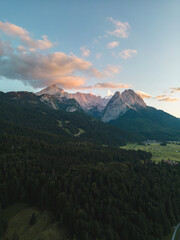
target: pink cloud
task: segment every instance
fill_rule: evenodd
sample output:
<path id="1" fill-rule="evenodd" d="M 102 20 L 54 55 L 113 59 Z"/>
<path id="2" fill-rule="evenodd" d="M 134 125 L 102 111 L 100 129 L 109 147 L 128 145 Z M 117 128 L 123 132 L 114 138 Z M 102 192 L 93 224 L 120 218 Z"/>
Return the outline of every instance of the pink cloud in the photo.
<path id="1" fill-rule="evenodd" d="M 119 45 L 119 42 L 115 41 L 111 42 L 107 44 L 107 48 L 111 48 L 110 49 L 114 48 Z"/>
<path id="2" fill-rule="evenodd" d="M 20 80 L 24 82 L 28 82 L 31 86 L 36 87 L 43 87 L 49 84 L 55 83 L 59 83 L 62 87 L 67 88 L 72 88 L 80 86 L 84 84 L 87 77 L 90 76 L 96 77 L 100 77 L 103 75 L 98 70 L 93 67 L 92 63 L 84 60 L 74 55 L 68 55 L 64 53 L 60 52 L 45 54 L 38 52 L 25 52 L 21 46 L 18 50 L 11 48 L 6 47 L 10 50 L 6 51 L 0 48 L 0 61 L 0 76 L 6 78 L 11 79 L 15 79 Z"/>
<path id="3" fill-rule="evenodd" d="M 81 47 L 80 50 L 81 48 L 81 53 L 83 57 L 89 57 L 90 53 L 90 50 L 85 48 L 86 47 Z"/>
<path id="4" fill-rule="evenodd" d="M 128 84 L 124 84 L 111 82 L 105 82 L 101 83 L 98 83 L 93 85 L 87 86 L 83 86 L 79 88 L 82 89 L 94 89 L 96 88 L 103 89 L 107 88 L 112 89 L 125 89 L 130 87 L 132 85 Z"/>
<path id="5" fill-rule="evenodd" d="M 105 76 L 111 77 L 116 74 L 117 74 L 121 71 L 122 67 L 118 65 L 107 65 L 104 70 L 103 72 Z"/>
<path id="6" fill-rule="evenodd" d="M 110 35 L 112 35 L 119 38 L 128 38 L 129 33 L 128 32 L 129 28 L 130 30 L 130 26 L 128 22 L 123 22 L 125 23 L 116 20 L 111 17 L 110 16 L 109 21 L 111 21 L 115 27 L 116 28 L 112 31 L 110 31 L 106 32 Z"/>
<path id="7" fill-rule="evenodd" d="M 137 50 L 131 49 L 126 49 L 124 50 L 118 54 L 121 58 L 126 59 L 130 58 L 135 54 L 137 54 Z"/>
<path id="8" fill-rule="evenodd" d="M 24 29 L 16 25 L 12 24 L 8 22 L 3 23 L 3 22 L 0 21 L 0 30 L 4 33 L 13 37 L 17 37 L 21 40 L 22 44 L 26 46 L 26 47 L 43 50 L 49 48 L 51 48 L 53 45 L 53 43 L 49 41 L 46 35 L 43 35 L 41 40 L 34 40 L 34 39 L 30 37 L 30 33 Z"/>

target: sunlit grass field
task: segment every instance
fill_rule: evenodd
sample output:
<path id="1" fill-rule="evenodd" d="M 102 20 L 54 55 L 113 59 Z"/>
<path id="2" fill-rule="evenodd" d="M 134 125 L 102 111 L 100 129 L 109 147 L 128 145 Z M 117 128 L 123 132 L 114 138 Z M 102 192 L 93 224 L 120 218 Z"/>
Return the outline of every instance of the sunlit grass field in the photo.
<path id="1" fill-rule="evenodd" d="M 173 143 L 165 145 L 167 146 L 162 146 L 158 143 L 152 143 L 148 145 L 140 145 L 136 143 L 132 144 L 127 144 L 127 145 L 122 147 L 122 148 L 127 149 L 134 150 L 138 150 L 138 149 L 153 153 L 152 154 L 152 160 L 157 162 L 158 161 L 165 160 L 180 161 L 180 145 L 175 144 Z"/>

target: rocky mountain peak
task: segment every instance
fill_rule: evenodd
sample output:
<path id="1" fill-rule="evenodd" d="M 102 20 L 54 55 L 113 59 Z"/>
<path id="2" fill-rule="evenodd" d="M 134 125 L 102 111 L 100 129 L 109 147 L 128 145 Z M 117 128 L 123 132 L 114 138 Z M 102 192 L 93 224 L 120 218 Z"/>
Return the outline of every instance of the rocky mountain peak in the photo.
<path id="1" fill-rule="evenodd" d="M 55 84 L 54 84 L 50 86 L 35 94 L 39 96 L 45 94 L 53 95 L 60 94 L 64 93 L 64 90 L 60 88 Z"/>
<path id="2" fill-rule="evenodd" d="M 102 121 L 107 122 L 111 121 L 116 119 L 127 112 L 130 109 L 137 111 L 142 108 L 145 108 L 146 106 L 146 105 L 141 97 L 132 90 L 131 89 L 127 89 L 129 90 L 125 90 L 121 95 L 121 93 L 117 91 L 112 97 L 105 109 L 102 117 Z"/>
<path id="3" fill-rule="evenodd" d="M 123 99 L 129 106 L 134 107 L 137 111 L 139 107 L 141 108 L 145 108 L 146 106 L 146 105 L 143 99 L 137 94 L 132 90 L 130 89 L 126 90 L 121 94 L 121 95 Z"/>
<path id="4" fill-rule="evenodd" d="M 55 84 L 49 87 L 48 87 L 37 93 L 38 96 L 45 94 L 48 94 L 53 96 L 59 100 L 64 97 L 68 99 L 70 99 L 74 98 L 84 109 L 88 111 L 88 110 L 93 108 L 96 107 L 100 110 L 102 111 L 105 107 L 109 99 L 103 98 L 102 98 L 99 96 L 94 95 L 90 93 L 81 93 L 83 92 L 71 93 L 66 92 Z"/>
<path id="5" fill-rule="evenodd" d="M 106 107 L 104 111 L 104 113 L 102 117 L 102 121 L 107 122 L 111 121 L 112 120 L 116 119 L 130 109 L 131 109 L 131 106 L 130 106 L 126 103 L 122 97 L 121 93 L 117 91 L 110 100 Z"/>
<path id="6" fill-rule="evenodd" d="M 115 99 L 120 97 L 121 95 L 122 94 L 118 91 L 116 91 L 112 97 L 111 99 Z"/>

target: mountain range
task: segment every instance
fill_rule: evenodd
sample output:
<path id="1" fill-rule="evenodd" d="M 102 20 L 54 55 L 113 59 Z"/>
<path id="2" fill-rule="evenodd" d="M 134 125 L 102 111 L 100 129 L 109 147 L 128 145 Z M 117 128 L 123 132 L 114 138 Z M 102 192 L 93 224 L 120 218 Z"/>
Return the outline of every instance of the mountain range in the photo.
<path id="1" fill-rule="evenodd" d="M 118 91 L 109 99 L 96 96 L 92 94 L 82 93 L 67 93 L 62 89 L 55 85 L 49 87 L 36 94 L 40 96 L 46 95 L 50 95 L 59 100 L 65 97 L 67 99 L 72 99 L 74 98 L 85 112 L 94 117 L 99 119 L 104 122 L 133 133 L 138 134 L 146 138 L 151 139 L 167 140 L 174 139 L 172 140 L 180 139 L 180 123 L 179 119 L 163 111 L 146 105 L 143 99 L 135 92 L 131 89 L 126 90 L 121 93 Z"/>
<path id="2" fill-rule="evenodd" d="M 141 97 L 131 89 L 125 91 L 121 93 L 117 92 L 109 99 L 85 93 L 69 93 L 55 85 L 53 85 L 37 93 L 27 92 L 10 92 L 6 93 L 0 92 L 0 117 L 1 135 L 5 130 L 12 131 L 18 135 L 18 134 L 31 136 L 46 140 L 50 142 L 73 141 L 78 138 L 79 140 L 88 141 L 104 144 L 120 145 L 129 141 L 142 141 L 146 139 L 169 140 L 180 140 L 180 119 L 177 118 L 163 111 L 147 106 Z"/>
<path id="3" fill-rule="evenodd" d="M 75 93 L 69 93 L 60 88 L 56 85 L 55 84 L 51 86 L 46 88 L 43 90 L 37 93 L 35 93 L 39 96 L 46 94 L 44 95 L 50 95 L 60 100 L 61 99 L 64 97 L 67 99 L 75 99 L 81 106 L 83 108 L 87 111 L 95 107 L 100 111 L 104 109 L 107 104 L 109 100 L 109 99 L 94 95 L 90 93 L 87 93 L 89 94 L 79 92 Z"/>
<path id="4" fill-rule="evenodd" d="M 39 96 L 30 92 L 10 92 L 6 93 L 0 92 L 0 135 L 7 134 L 7 133 L 16 135 L 33 137 L 47 142 L 60 144 L 59 143 L 67 141 L 85 141 L 109 145 L 121 145 L 128 141 L 138 141 L 142 139 L 142 137 L 104 123 L 100 120 L 94 118 L 85 112 L 84 110 L 75 99 L 66 99 L 64 96 L 62 99 L 58 99 L 51 95 L 46 94 Z"/>

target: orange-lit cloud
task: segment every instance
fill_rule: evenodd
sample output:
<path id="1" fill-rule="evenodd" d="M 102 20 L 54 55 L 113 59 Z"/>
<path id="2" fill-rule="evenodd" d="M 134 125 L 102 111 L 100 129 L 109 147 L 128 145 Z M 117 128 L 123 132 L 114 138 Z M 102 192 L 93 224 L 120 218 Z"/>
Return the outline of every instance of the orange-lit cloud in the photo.
<path id="1" fill-rule="evenodd" d="M 135 54 L 137 54 L 137 50 L 131 49 L 126 49 L 124 50 L 118 54 L 121 58 L 126 59 L 130 58 Z"/>
<path id="2" fill-rule="evenodd" d="M 107 45 L 107 48 L 111 48 L 110 49 L 117 47 L 119 44 L 119 42 L 115 41 L 111 42 L 110 41 Z"/>
<path id="3" fill-rule="evenodd" d="M 149 94 L 141 91 L 136 91 L 137 94 L 142 98 L 147 98 L 148 99 L 153 97 Z"/>
<path id="4" fill-rule="evenodd" d="M 14 80 L 15 79 L 27 82 L 34 87 L 43 87 L 51 83 L 59 83 L 62 87 L 67 88 L 75 88 L 84 84 L 86 79 L 89 76 L 100 77 L 103 75 L 98 70 L 93 67 L 92 63 L 84 60 L 74 55 L 68 55 L 64 53 L 60 52 L 45 54 L 38 52 L 25 52 L 23 48 L 19 47 L 18 51 L 12 48 L 7 44 L 3 43 L 4 48 L 0 49 L 0 76 L 3 77 Z M 1 41 L 0 46 L 2 46 Z"/>
<path id="5" fill-rule="evenodd" d="M 85 48 L 84 46 L 80 48 L 82 56 L 85 57 L 89 57 L 90 53 L 90 50 Z"/>
<path id="6" fill-rule="evenodd" d="M 16 25 L 12 24 L 8 22 L 3 23 L 3 22 L 0 21 L 0 30 L 4 33 L 13 37 L 17 37 L 21 40 L 22 44 L 29 48 L 36 49 L 45 50 L 43 49 L 51 48 L 53 45 L 53 43 L 49 41 L 46 35 L 44 35 L 42 36 L 42 40 L 35 40 L 32 38 L 31 37 L 29 32 L 22 28 Z"/>
<path id="7" fill-rule="evenodd" d="M 171 92 L 172 93 L 176 92 L 180 92 L 180 87 L 175 87 L 177 88 L 170 88 L 172 89 Z"/>
<path id="8" fill-rule="evenodd" d="M 167 97 L 165 98 L 159 99 L 158 101 L 172 102 L 176 102 L 180 99 Z"/>
<path id="9" fill-rule="evenodd" d="M 154 98 L 155 99 L 160 99 L 168 97 L 168 95 L 159 95 Z"/>
<path id="10" fill-rule="evenodd" d="M 110 31 L 106 32 L 110 35 L 112 35 L 119 38 L 128 38 L 129 33 L 128 32 L 129 28 L 130 30 L 130 26 L 128 22 L 123 22 L 125 23 L 116 20 L 111 17 L 110 16 L 109 21 L 111 21 L 115 27 L 116 28 L 112 31 Z"/>
<path id="11" fill-rule="evenodd" d="M 93 85 L 87 86 L 83 86 L 78 89 L 96 89 L 94 88 L 104 89 L 108 88 L 109 89 L 125 89 L 130 87 L 132 85 L 128 84 L 124 84 L 111 82 L 105 82 L 101 83 L 98 83 Z"/>
<path id="12" fill-rule="evenodd" d="M 41 40 L 35 40 L 30 37 L 30 33 L 24 29 L 8 22 L 4 23 L 0 22 L 0 30 L 4 33 L 9 35 L 12 37 L 18 37 L 20 40 L 20 45 L 16 47 L 11 47 L 10 42 L 2 41 L 0 38 L 0 77 L 13 80 L 19 80 L 30 85 L 35 88 L 42 87 L 55 83 L 59 84 L 62 87 L 67 89 L 74 88 L 85 88 L 89 89 L 96 88 L 126 88 L 126 85 L 114 83 L 100 83 L 90 86 L 86 86 L 86 82 L 88 78 L 92 77 L 100 79 L 110 77 L 112 77 L 121 71 L 121 66 L 111 65 L 106 66 L 102 71 L 100 71 L 94 67 L 92 63 L 76 56 L 72 54 L 68 55 L 62 52 L 58 52 L 50 53 L 41 51 L 37 51 L 38 49 L 43 50 L 52 46 L 52 43 L 45 37 Z M 81 48 L 83 56 L 88 57 L 90 53 L 90 51 L 84 47 Z M 102 54 L 98 53 L 97 58 L 100 58 Z"/>

